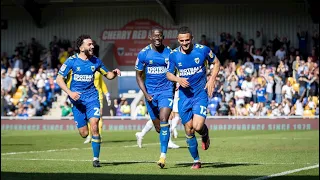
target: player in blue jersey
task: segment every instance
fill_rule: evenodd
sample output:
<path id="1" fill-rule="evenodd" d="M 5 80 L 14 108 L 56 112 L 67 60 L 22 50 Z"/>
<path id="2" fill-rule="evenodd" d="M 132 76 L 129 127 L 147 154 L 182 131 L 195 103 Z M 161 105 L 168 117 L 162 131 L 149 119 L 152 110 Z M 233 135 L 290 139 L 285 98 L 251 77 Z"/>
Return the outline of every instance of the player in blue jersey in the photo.
<path id="1" fill-rule="evenodd" d="M 193 38 L 191 30 L 187 27 L 181 27 L 178 31 L 178 42 L 181 45 L 170 54 L 168 68 L 167 77 L 170 81 L 180 83 L 178 109 L 183 126 L 184 124 L 187 140 L 188 148 L 190 153 L 194 160 L 194 164 L 192 165 L 192 169 L 197 169 L 201 168 L 201 164 L 198 151 L 198 144 L 194 133 L 197 132 L 202 136 L 202 149 L 207 150 L 210 144 L 209 132 L 205 122 L 207 111 L 206 111 L 208 104 L 208 97 L 211 98 L 215 87 L 215 81 L 219 71 L 220 63 L 218 59 L 208 46 L 192 43 Z M 206 73 L 206 65 L 209 65 L 213 63 L 213 67 L 211 70 L 211 75 L 207 82 Z M 174 73 L 177 68 L 180 77 L 175 76 Z"/>
<path id="2" fill-rule="evenodd" d="M 160 158 L 157 163 L 162 169 L 165 165 L 166 156 L 170 135 L 170 126 L 168 122 L 169 117 L 172 110 L 173 102 L 173 83 L 166 78 L 167 66 L 171 49 L 167 47 L 162 44 L 163 38 L 163 30 L 160 28 L 153 28 L 150 37 L 151 43 L 140 51 L 137 57 L 135 68 L 136 70 L 136 79 L 138 84 L 140 88 L 144 94 L 146 100 L 146 104 L 148 112 L 157 132 L 160 133 L 160 149 L 161 153 Z"/>
<path id="3" fill-rule="evenodd" d="M 112 71 L 108 71 L 100 59 L 92 55 L 94 47 L 91 37 L 88 35 L 82 35 L 77 38 L 76 43 L 79 50 L 79 53 L 73 56 L 69 57 L 61 67 L 59 71 L 59 74 L 56 79 L 58 85 L 68 94 L 69 98 L 73 105 L 72 109 L 74 117 L 74 119 L 80 134 L 84 138 L 88 137 L 88 133 L 87 121 L 89 121 L 91 126 L 92 138 L 93 160 L 93 167 L 101 167 L 99 162 L 100 146 L 101 141 L 100 136 L 98 129 L 98 124 L 100 117 L 100 105 L 98 92 L 94 85 L 94 75 L 97 70 L 108 79 L 110 80 L 120 75 L 120 70 L 116 69 Z M 70 89 L 66 86 L 65 79 L 71 71 L 70 79 L 71 77 Z"/>

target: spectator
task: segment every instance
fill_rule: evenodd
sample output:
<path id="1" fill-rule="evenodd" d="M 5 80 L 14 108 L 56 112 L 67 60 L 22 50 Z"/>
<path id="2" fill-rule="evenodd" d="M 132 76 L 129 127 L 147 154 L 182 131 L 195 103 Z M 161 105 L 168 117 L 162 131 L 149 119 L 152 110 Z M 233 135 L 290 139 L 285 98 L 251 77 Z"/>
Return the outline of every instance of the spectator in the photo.
<path id="1" fill-rule="evenodd" d="M 277 50 L 275 54 L 275 55 L 278 59 L 279 60 L 284 60 L 285 56 L 286 56 L 286 52 L 284 47 L 282 46 L 281 45 L 280 49 Z"/>
<path id="2" fill-rule="evenodd" d="M 275 75 L 274 81 L 275 79 L 275 92 L 276 98 L 275 96 L 276 103 L 280 104 L 282 101 L 282 91 L 283 83 L 284 85 L 282 78 L 281 80 L 281 76 L 280 78 L 277 72 Z"/>
<path id="3" fill-rule="evenodd" d="M 2 89 L 6 92 L 12 93 L 12 81 L 10 77 L 6 74 L 6 70 L 5 69 L 1 69 L 1 89 Z"/>
<path id="4" fill-rule="evenodd" d="M 263 29 L 262 27 L 260 31 L 256 31 L 256 37 L 254 39 L 254 46 L 257 50 L 258 49 L 262 48 L 263 40 Z"/>
<path id="5" fill-rule="evenodd" d="M 29 104 L 27 110 L 28 117 L 32 117 L 36 115 L 36 110 L 32 104 Z"/>
<path id="6" fill-rule="evenodd" d="M 243 90 L 245 98 L 244 96 L 244 100 L 245 104 L 251 103 L 249 102 L 252 101 L 252 93 L 254 89 L 254 85 L 252 81 L 250 80 L 253 79 L 249 76 L 247 76 L 245 81 L 242 84 L 241 89 Z"/>
<path id="7" fill-rule="evenodd" d="M 131 114 L 131 109 L 130 105 L 129 105 L 127 100 L 125 98 L 123 101 L 123 105 L 122 103 L 120 110 L 121 109 L 122 116 L 130 116 Z"/>
<path id="8" fill-rule="evenodd" d="M 72 114 L 72 109 L 70 105 L 66 100 L 64 103 L 64 105 L 60 106 L 61 110 L 61 116 L 64 117 L 71 116 Z"/>
<path id="9" fill-rule="evenodd" d="M 146 116 L 147 112 L 147 109 L 144 103 L 145 102 L 141 100 L 140 99 L 139 104 L 136 108 L 136 114 L 135 112 L 136 116 L 137 116 L 141 117 Z"/>

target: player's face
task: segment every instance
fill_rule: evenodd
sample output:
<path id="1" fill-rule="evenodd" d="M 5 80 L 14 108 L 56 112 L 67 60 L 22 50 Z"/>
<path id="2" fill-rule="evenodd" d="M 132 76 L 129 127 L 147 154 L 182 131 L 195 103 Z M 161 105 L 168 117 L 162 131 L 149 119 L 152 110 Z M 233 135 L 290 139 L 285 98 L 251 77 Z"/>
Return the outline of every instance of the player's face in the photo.
<path id="1" fill-rule="evenodd" d="M 83 42 L 82 46 L 80 48 L 81 52 L 83 52 L 86 54 L 84 55 L 91 56 L 93 55 L 93 50 L 94 48 L 93 41 L 90 39 L 84 39 Z"/>
<path id="2" fill-rule="evenodd" d="M 187 34 L 179 34 L 178 37 L 178 41 L 180 45 L 184 51 L 188 51 L 190 49 L 192 42 L 192 37 L 190 33 L 185 33 Z"/>
<path id="3" fill-rule="evenodd" d="M 160 47 L 162 45 L 163 37 L 163 32 L 159 31 L 160 30 L 155 30 L 151 36 L 151 40 L 152 44 L 156 47 Z"/>

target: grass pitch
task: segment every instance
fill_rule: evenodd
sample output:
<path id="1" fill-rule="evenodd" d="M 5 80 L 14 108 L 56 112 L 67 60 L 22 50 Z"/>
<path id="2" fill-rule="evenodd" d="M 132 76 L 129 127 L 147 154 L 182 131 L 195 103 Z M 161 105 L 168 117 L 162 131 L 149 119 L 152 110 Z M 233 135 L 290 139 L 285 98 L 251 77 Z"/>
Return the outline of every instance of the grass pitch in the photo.
<path id="1" fill-rule="evenodd" d="M 271 179 L 319 179 L 319 135 L 319 131 L 210 131 L 211 145 L 207 151 L 201 150 L 201 141 L 198 141 L 200 157 L 203 164 L 200 170 L 191 170 L 192 160 L 187 148 L 183 131 L 179 131 L 179 138 L 173 141 L 181 146 L 181 149 L 169 149 L 167 155 L 167 161 L 164 169 L 160 169 L 156 164 L 160 154 L 159 137 L 155 131 L 151 131 L 143 138 L 143 149 L 136 146 L 135 131 L 106 131 L 102 133 L 103 139 L 100 156 L 101 168 L 92 168 L 92 153 L 91 144 L 83 144 L 84 139 L 80 137 L 77 131 L 1 131 L 1 178 L 8 180 L 18 179 L 25 180 L 51 180 L 92 179 L 96 180 L 103 179 L 126 179 L 135 180 L 146 179 L 157 180 L 172 179 L 176 180 L 201 179 L 219 180 L 232 179 L 238 180 L 247 179 L 262 179 L 276 176 Z"/>

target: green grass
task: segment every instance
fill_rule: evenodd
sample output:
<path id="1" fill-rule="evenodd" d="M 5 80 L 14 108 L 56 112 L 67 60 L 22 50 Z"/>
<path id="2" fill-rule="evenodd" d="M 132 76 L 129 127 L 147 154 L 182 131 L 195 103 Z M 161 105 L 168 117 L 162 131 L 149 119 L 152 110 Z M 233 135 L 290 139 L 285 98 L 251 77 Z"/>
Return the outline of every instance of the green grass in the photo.
<path id="1" fill-rule="evenodd" d="M 179 132 L 179 138 L 174 140 L 181 148 L 168 150 L 166 167 L 160 170 L 155 163 L 158 159 L 160 154 L 159 149 L 159 138 L 157 133 L 153 131 L 146 135 L 143 141 L 144 147 L 140 149 L 136 146 L 135 131 L 123 131 L 103 132 L 103 140 L 100 157 L 103 168 L 93 168 L 91 144 L 83 144 L 83 140 L 76 131 L 1 131 L 1 178 L 6 180 L 15 179 L 26 179 L 39 180 L 56 179 L 60 180 L 69 179 L 142 179 L 160 180 L 167 179 L 179 179 L 183 180 L 190 179 L 214 179 L 250 179 L 315 165 L 319 163 L 319 131 L 211 131 L 211 148 L 204 152 L 199 141 L 199 152 L 204 168 L 197 170 L 190 170 L 192 159 L 187 149 L 183 132 Z M 271 179 L 319 179 L 319 167 L 278 177 Z"/>

